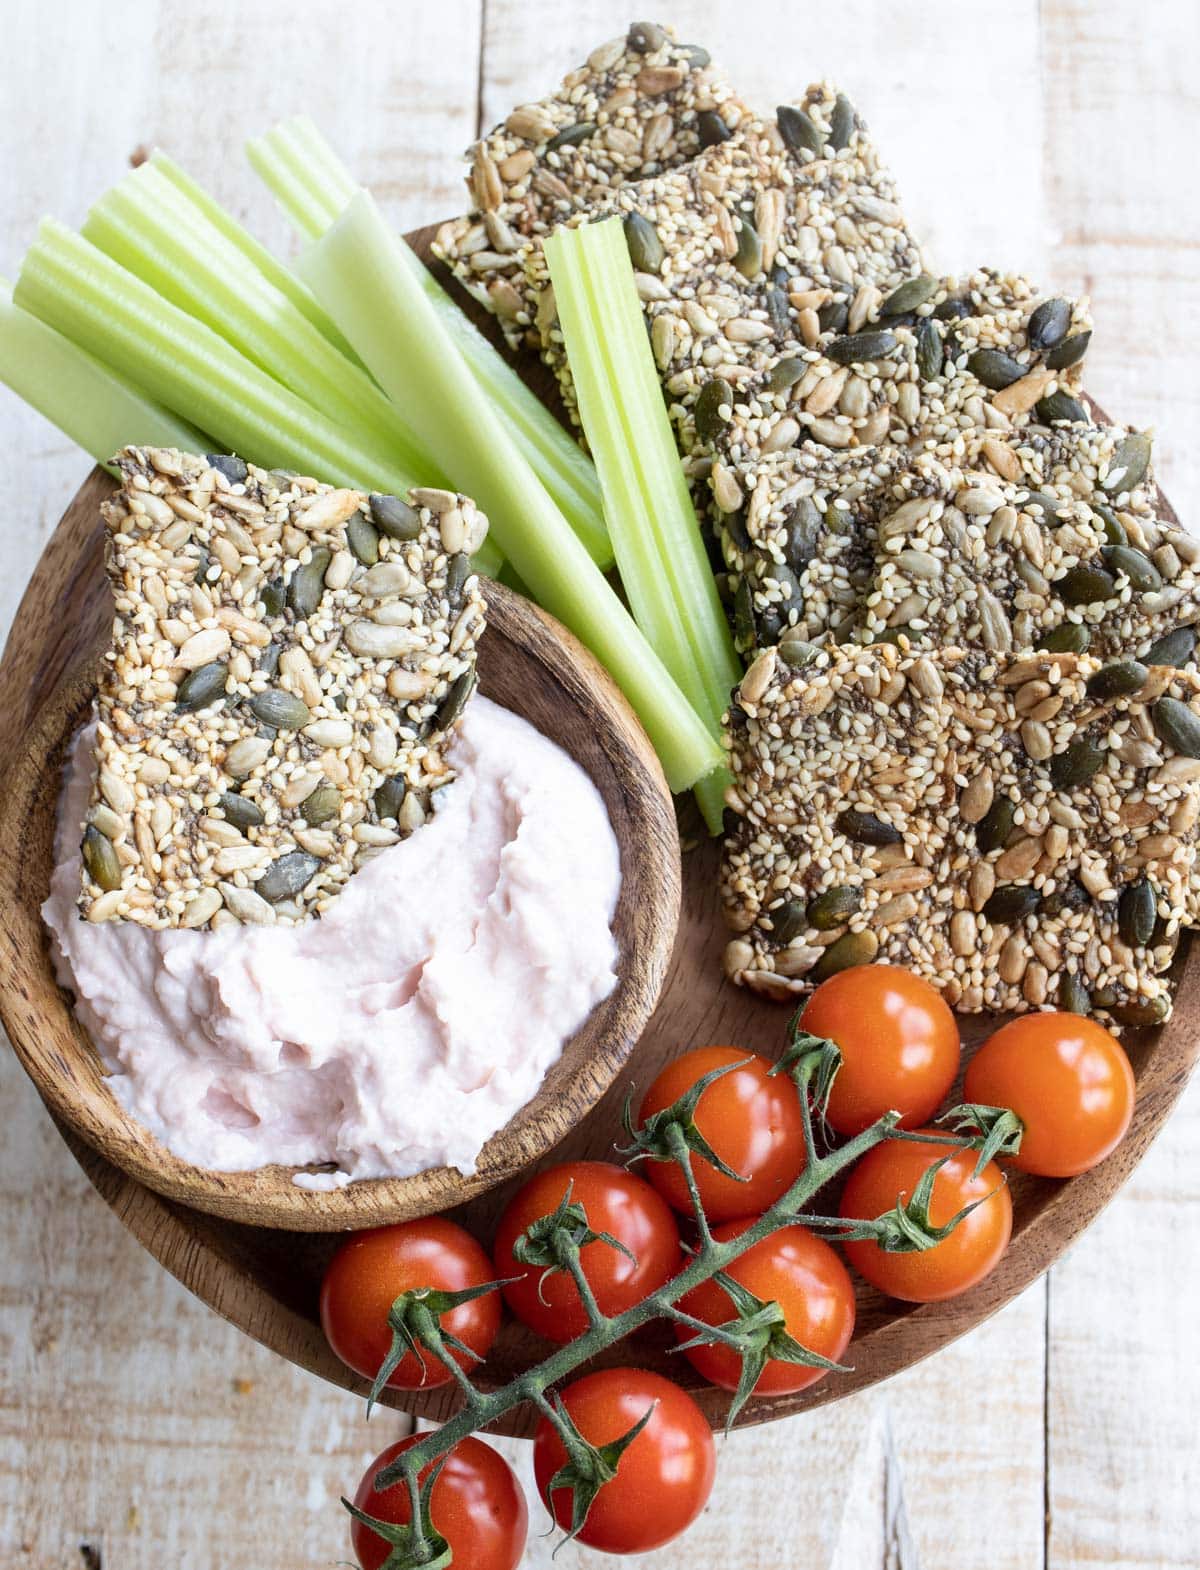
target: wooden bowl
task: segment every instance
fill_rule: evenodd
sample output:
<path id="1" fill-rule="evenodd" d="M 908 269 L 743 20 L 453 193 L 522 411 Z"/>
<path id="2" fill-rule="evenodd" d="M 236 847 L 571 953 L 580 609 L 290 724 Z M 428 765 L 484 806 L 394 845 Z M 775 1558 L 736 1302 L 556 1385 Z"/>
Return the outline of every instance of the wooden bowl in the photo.
<path id="1" fill-rule="evenodd" d="M 1200 1051 L 1200 965 L 1195 944 L 1185 937 L 1176 965 L 1178 992 L 1172 1022 L 1158 1031 L 1127 1031 L 1123 1039 L 1136 1072 L 1138 1101 L 1130 1130 L 1117 1151 L 1092 1172 L 1066 1182 L 1013 1174 L 1014 1228 L 1012 1244 L 996 1270 L 974 1290 L 944 1304 L 904 1305 L 858 1282 L 856 1333 L 848 1357 L 854 1368 L 793 1395 L 750 1401 L 737 1419 L 740 1426 L 785 1417 L 859 1391 L 900 1372 L 973 1328 L 1011 1300 L 1051 1265 L 1103 1210 L 1141 1160 L 1182 1092 Z M 321 1332 L 317 1311 L 320 1277 L 337 1240 L 315 1231 L 306 1234 L 239 1225 L 159 1196 L 60 1124 L 62 1136 L 105 1202 L 151 1253 L 195 1294 L 252 1337 L 311 1372 L 362 1396 L 367 1386 L 335 1358 Z M 722 981 L 721 956 L 726 937 L 717 891 L 718 847 L 685 821 L 682 909 L 673 959 L 657 1006 L 640 1041 L 602 1098 L 548 1159 L 611 1159 L 625 1096 L 643 1090 L 664 1063 L 696 1043 L 731 1042 L 775 1056 L 782 1044 L 788 1009 Z M 93 478 L 53 535 L 14 623 L 7 660 L 0 670 L 0 758 L 13 748 L 80 642 L 96 641 L 103 629 L 81 593 L 85 536 L 94 516 Z M 716 1428 L 723 1425 L 727 1396 L 701 1383 L 687 1362 L 667 1354 L 668 1338 L 652 1328 L 631 1347 L 616 1347 L 607 1361 L 644 1363 L 688 1386 Z M 510 1318 L 479 1377 L 497 1385 L 545 1354 L 548 1346 Z M 486 1245 L 516 1178 L 468 1202 L 457 1215 Z M 456 1405 L 452 1386 L 425 1392 L 384 1392 L 384 1402 L 440 1422 Z M 997 1020 L 963 1018 L 964 1063 Z M 522 368 L 532 385 L 554 402 L 547 374 L 532 359 Z M 532 1415 L 522 1407 L 500 1424 L 504 1433 L 530 1433 Z M 459 293 L 464 308 L 495 343 L 494 323 Z M 408 237 L 427 260 L 433 227 Z"/>
<path id="2" fill-rule="evenodd" d="M 121 1107 L 106 1086 L 104 1068 L 55 979 L 39 911 L 48 890 L 57 800 L 68 743 L 88 712 L 111 609 L 101 566 L 97 506 L 113 483 L 98 471 L 80 492 L 56 534 L 56 543 L 72 542 L 71 595 L 64 606 L 58 574 L 36 573 L 4 661 L 3 701 L 26 673 L 58 671 L 67 658 L 90 655 L 62 679 L 39 685 L 41 700 L 5 770 L 0 797 L 0 910 L 0 1014 L 19 1057 L 52 1112 L 105 1158 L 165 1196 L 236 1221 L 284 1229 L 336 1230 L 391 1222 L 452 1207 L 528 1167 L 572 1130 L 599 1099 L 639 1038 L 659 995 L 673 943 L 680 904 L 679 844 L 671 797 L 645 733 L 610 677 L 569 633 L 528 601 L 497 584 L 488 587 L 489 623 L 479 651 L 480 691 L 531 721 L 586 769 L 602 794 L 621 849 L 622 883 L 613 929 L 619 946 L 618 984 L 567 1044 L 534 1098 L 482 1149 L 474 1175 L 442 1167 L 403 1178 L 358 1181 L 326 1192 L 296 1186 L 293 1167 L 273 1166 L 250 1172 L 214 1172 L 192 1166 L 172 1154 Z M 32 617 L 45 631 L 33 641 L 26 630 Z"/>

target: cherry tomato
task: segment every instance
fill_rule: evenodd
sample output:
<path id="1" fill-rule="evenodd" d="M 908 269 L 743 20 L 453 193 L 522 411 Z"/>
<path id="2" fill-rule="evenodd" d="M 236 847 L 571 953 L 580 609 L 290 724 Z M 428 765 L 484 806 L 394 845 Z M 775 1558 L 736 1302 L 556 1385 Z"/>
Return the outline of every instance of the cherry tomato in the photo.
<path id="1" fill-rule="evenodd" d="M 494 1260 L 496 1278 L 520 1277 L 502 1289 L 511 1309 L 525 1324 L 553 1341 L 566 1342 L 588 1329 L 588 1319 L 574 1280 L 564 1270 L 546 1274 L 545 1267 L 520 1265 L 511 1251 L 519 1235 L 538 1219 L 555 1211 L 569 1188 L 572 1202 L 582 1206 L 591 1231 L 612 1235 L 628 1249 L 633 1258 L 603 1240 L 583 1246 L 579 1261 L 601 1311 L 610 1316 L 629 1308 L 667 1282 L 682 1265 L 678 1228 L 669 1207 L 650 1185 L 624 1169 L 609 1163 L 581 1161 L 559 1164 L 535 1175 L 513 1197 L 501 1218 L 495 1239 Z"/>
<path id="2" fill-rule="evenodd" d="M 885 1252 L 871 1239 L 844 1244 L 849 1261 L 865 1279 L 894 1297 L 917 1302 L 937 1301 L 958 1295 L 981 1281 L 998 1263 L 1011 1236 L 1012 1208 L 1010 1193 L 995 1162 L 987 1164 L 978 1178 L 972 1176 L 978 1152 L 968 1149 L 955 1152 L 935 1178 L 929 1212 L 934 1226 L 943 1225 L 967 1203 L 983 1200 L 947 1237 L 928 1250 L 903 1253 Z M 937 1143 L 886 1141 L 872 1148 L 852 1169 L 843 1194 L 840 1213 L 845 1218 L 871 1219 L 894 1208 L 899 1198 L 909 1199 L 929 1166 L 947 1155 L 948 1147 Z"/>
<path id="3" fill-rule="evenodd" d="M 889 1109 L 903 1113 L 901 1127 L 918 1127 L 936 1112 L 958 1075 L 961 1038 L 952 1012 L 938 992 L 927 982 L 901 967 L 880 964 L 854 967 L 831 976 L 817 988 L 801 1014 L 801 1026 L 812 1034 L 833 1039 L 843 1056 L 828 1099 L 827 1122 L 841 1135 L 860 1133 Z"/>
<path id="4" fill-rule="evenodd" d="M 849 1273 L 833 1248 L 801 1225 L 783 1228 L 755 1245 L 726 1269 L 726 1273 L 764 1301 L 777 1301 L 784 1313 L 784 1330 L 803 1347 L 837 1362 L 851 1340 L 855 1319 L 855 1294 Z M 741 1358 L 728 1347 L 706 1345 L 686 1350 L 689 1361 L 711 1383 L 728 1390 L 736 1390 L 741 1370 Z M 803 1389 L 825 1376 L 822 1369 L 772 1359 L 767 1363 L 754 1388 L 757 1395 L 779 1394 Z M 708 1281 L 685 1296 L 678 1307 L 707 1324 L 717 1326 L 732 1320 L 735 1312 L 729 1297 L 716 1281 Z M 752 1222 L 752 1218 L 715 1226 L 713 1235 L 721 1243 L 739 1235 Z M 676 1325 L 676 1335 L 682 1343 L 695 1334 L 688 1326 Z"/>
<path id="5" fill-rule="evenodd" d="M 429 1514 L 432 1526 L 449 1544 L 455 1566 L 465 1570 L 516 1570 L 523 1556 L 528 1531 L 528 1512 L 525 1497 L 509 1464 L 493 1448 L 475 1437 L 466 1437 L 451 1449 L 431 1494 Z M 408 1487 L 401 1481 L 378 1493 L 372 1487 L 376 1473 L 424 1436 L 413 1434 L 385 1448 L 369 1465 L 354 1496 L 355 1506 L 375 1519 L 401 1525 L 412 1521 Z M 366 1525 L 354 1519 L 351 1526 L 352 1549 L 362 1570 L 379 1570 L 392 1551 L 387 1541 Z"/>
<path id="6" fill-rule="evenodd" d="M 967 1068 L 963 1100 L 1012 1109 L 1025 1125 L 1019 1154 L 1010 1159 L 1020 1169 L 1043 1176 L 1070 1177 L 1091 1169 L 1114 1149 L 1129 1126 L 1135 1099 L 1135 1080 L 1126 1053 L 1113 1035 L 1096 1021 L 1066 1013 L 1033 1013 L 1006 1024 L 983 1044 Z"/>
<path id="7" fill-rule="evenodd" d="M 423 1287 L 457 1291 L 494 1280 L 488 1255 L 468 1232 L 442 1217 L 433 1217 L 356 1233 L 345 1241 L 330 1260 L 321 1285 L 320 1304 L 321 1325 L 333 1351 L 350 1368 L 373 1381 L 387 1354 L 393 1337 L 386 1320 L 394 1299 L 406 1290 Z M 482 1358 L 487 1355 L 499 1327 L 501 1315 L 500 1293 L 492 1291 L 442 1315 L 441 1325 Z M 423 1348 L 418 1355 L 409 1351 L 389 1377 L 387 1384 L 398 1389 L 432 1388 L 452 1377 L 447 1368 Z M 457 1352 L 453 1353 L 464 1367 L 472 1366 L 471 1360 Z"/>
<path id="8" fill-rule="evenodd" d="M 696 1519 L 709 1497 L 715 1477 L 715 1449 L 710 1427 L 693 1399 L 672 1382 L 646 1370 L 626 1367 L 607 1369 L 581 1378 L 561 1391 L 562 1402 L 582 1435 L 597 1447 L 622 1437 L 654 1406 L 648 1424 L 621 1456 L 615 1476 L 597 1494 L 578 1540 L 610 1554 L 652 1551 L 673 1539 Z M 566 1459 L 561 1439 L 544 1417 L 535 1434 L 534 1469 L 540 1495 L 545 1502 L 547 1487 Z M 571 1526 L 571 1491 L 558 1489 L 553 1496 L 553 1513 L 560 1526 Z"/>
<path id="9" fill-rule="evenodd" d="M 694 1123 L 717 1155 L 746 1181 L 730 1179 L 702 1157 L 693 1157 L 693 1169 L 708 1218 L 714 1222 L 763 1212 L 793 1184 L 805 1164 L 802 1115 L 796 1088 L 786 1074 L 769 1077 L 770 1062 L 739 1047 L 716 1045 L 692 1050 L 667 1065 L 651 1085 L 639 1108 L 642 1121 L 675 1102 L 706 1074 L 724 1065 L 746 1063 L 715 1080 L 702 1092 L 695 1113 Z M 691 1206 L 682 1170 L 673 1162 L 646 1161 L 643 1166 L 644 1173 L 673 1208 L 690 1214 Z"/>

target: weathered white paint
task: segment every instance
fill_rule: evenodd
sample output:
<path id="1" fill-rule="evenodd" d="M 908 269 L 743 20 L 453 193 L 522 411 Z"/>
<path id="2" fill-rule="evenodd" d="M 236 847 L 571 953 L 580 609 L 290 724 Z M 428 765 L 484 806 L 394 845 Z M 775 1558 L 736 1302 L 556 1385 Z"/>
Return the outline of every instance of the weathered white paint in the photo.
<path id="1" fill-rule="evenodd" d="M 660 1566 L 739 1564 L 751 1570 L 1063 1570 L 1086 1563 L 1182 1569 L 1200 1564 L 1200 1482 L 1194 1438 L 1200 1367 L 1191 1347 L 1191 1303 L 1197 1287 L 1194 1150 L 1200 1127 L 1200 1091 L 1194 1089 L 1125 1194 L 1052 1276 L 968 1339 L 878 1390 L 805 1417 L 724 1440 L 714 1502 L 685 1544 L 639 1561 Z M 680 27 L 721 56 L 750 99 L 769 108 L 819 75 L 837 76 L 866 109 L 939 270 L 993 261 L 1093 294 L 1100 318 L 1088 383 L 1112 412 L 1157 425 L 1161 472 L 1185 519 L 1200 505 L 1200 475 L 1191 459 L 1199 403 L 1188 361 L 1200 327 L 1195 86 L 1200 17 L 1194 6 L 1021 0 L 995 8 L 857 0 L 822 8 L 690 0 L 673 7 Z M 6 1140 L 0 1147 L 0 1563 L 18 1570 L 84 1570 L 83 1542 L 99 1547 L 106 1570 L 193 1563 L 211 1570 L 316 1570 L 347 1552 L 336 1499 L 399 1426 L 387 1412 L 367 1426 L 356 1403 L 265 1353 L 194 1301 L 140 1250 L 88 1188 L 7 1053 L 0 1062 Z M 43 210 L 75 223 L 139 144 L 162 143 L 273 244 L 291 241 L 239 155 L 242 138 L 297 107 L 312 112 L 402 225 L 454 211 L 461 173 L 456 156 L 477 127 L 540 90 L 630 19 L 624 0 L 486 0 L 448 0 L 399 6 L 376 0 L 336 7 L 313 0 L 218 0 L 200 9 L 171 0 L 43 6 L 8 0 L 0 94 L 0 271 L 11 276 Z M 45 423 L 0 391 L 0 520 L 7 570 L 0 578 L 0 627 L 6 626 L 38 551 L 87 466 Z M 601 1556 L 569 1548 L 554 1561 L 561 1570 L 599 1570 Z M 549 1566 L 550 1542 L 534 1536 L 526 1564 Z M 529 1447 L 505 1441 L 504 1449 L 526 1467 Z"/>

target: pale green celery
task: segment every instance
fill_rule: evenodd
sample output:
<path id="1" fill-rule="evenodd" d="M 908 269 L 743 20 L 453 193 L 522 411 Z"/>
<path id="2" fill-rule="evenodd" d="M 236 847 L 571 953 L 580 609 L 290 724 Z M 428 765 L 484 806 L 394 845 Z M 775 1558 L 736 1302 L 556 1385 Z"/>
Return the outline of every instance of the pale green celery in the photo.
<path id="1" fill-rule="evenodd" d="M 413 475 L 358 441 L 356 435 L 326 417 L 270 377 L 206 325 L 180 310 L 92 245 L 54 220 L 46 219 L 25 258 L 14 293 L 15 304 L 32 313 L 227 447 L 263 467 L 284 467 L 336 484 L 402 494 L 426 477 Z M 499 553 L 486 545 L 475 561 L 482 571 L 493 572 L 499 566 Z"/>
<path id="2" fill-rule="evenodd" d="M 613 564 L 613 550 L 606 530 L 600 487 L 593 463 L 498 350 L 484 337 L 406 244 L 402 256 L 479 382 L 509 427 L 536 474 L 599 566 L 606 569 Z M 296 228 L 309 238 L 316 238 L 330 226 L 358 187 L 313 122 L 300 115 L 284 122 L 248 146 L 252 164 Z"/>
<path id="3" fill-rule="evenodd" d="M 149 158 L 149 165 L 171 182 L 181 196 L 217 230 L 231 246 L 237 249 L 251 266 L 286 296 L 326 338 L 346 356 L 359 363 L 344 338 L 291 268 L 280 261 L 204 189 L 166 154 L 156 149 Z"/>
<path id="4" fill-rule="evenodd" d="M 448 334 L 437 311 L 402 258 L 403 243 L 390 231 L 367 192 L 359 191 L 338 220 L 301 260 L 301 273 L 378 380 L 393 398 L 411 401 L 425 425 L 421 433 L 428 451 L 487 512 L 498 544 L 535 599 L 570 628 L 610 671 L 644 724 L 674 791 L 686 789 L 721 765 L 722 753 L 706 723 L 689 703 L 539 481 Z"/>
<path id="5" fill-rule="evenodd" d="M 618 570 L 636 621 L 682 690 L 717 735 L 741 669 L 713 577 L 663 401 L 621 222 L 616 218 L 578 228 L 560 228 L 546 239 L 545 251 L 582 422 L 599 474 Z M 717 792 L 715 784 L 708 797 L 708 818 Z"/>
<path id="6" fill-rule="evenodd" d="M 376 446 L 406 472 L 426 472 L 434 482 L 442 478 L 426 461 L 398 409 L 359 365 L 350 363 L 282 292 L 248 264 L 240 252 L 151 164 L 137 168 L 93 206 L 82 229 L 83 237 L 174 304 L 211 328 L 278 381 L 321 412 L 358 433 L 365 445 Z"/>
<path id="7" fill-rule="evenodd" d="M 126 445 L 163 447 L 202 452 L 206 443 L 203 436 L 45 323 L 13 303 L 10 285 L 0 278 L 0 379 L 99 463 L 110 467 L 110 458 Z"/>

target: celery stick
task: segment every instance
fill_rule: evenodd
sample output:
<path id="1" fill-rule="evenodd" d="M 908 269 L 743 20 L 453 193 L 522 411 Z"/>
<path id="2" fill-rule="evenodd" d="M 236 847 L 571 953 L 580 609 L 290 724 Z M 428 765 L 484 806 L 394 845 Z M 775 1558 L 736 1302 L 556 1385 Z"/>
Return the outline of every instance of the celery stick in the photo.
<path id="1" fill-rule="evenodd" d="M 204 451 L 205 438 L 45 323 L 13 304 L 10 286 L 0 278 L 0 379 L 98 462 L 108 467 L 110 458 L 127 444 Z"/>
<path id="2" fill-rule="evenodd" d="M 612 566 L 613 552 L 605 527 L 601 494 L 595 468 L 583 451 L 508 362 L 480 332 L 410 249 L 404 246 L 405 259 L 482 387 L 496 406 L 537 475 L 600 568 Z M 252 163 L 298 231 L 314 239 L 332 223 L 357 188 L 348 171 L 311 121 L 298 115 L 249 145 Z M 303 198 L 294 206 L 292 197 L 299 189 Z"/>
<path id="3" fill-rule="evenodd" d="M 273 380 L 208 327 L 178 309 L 93 246 L 55 221 L 46 219 L 26 257 L 14 293 L 15 302 L 130 379 L 147 394 L 174 409 L 230 449 L 265 467 L 286 467 L 332 483 L 402 493 L 426 477 L 410 475 Z M 497 570 L 500 553 L 487 541 L 476 562 L 484 572 Z"/>
<path id="4" fill-rule="evenodd" d="M 230 245 L 237 249 L 249 263 L 292 302 L 322 334 L 344 354 L 358 364 L 357 358 L 335 326 L 294 272 L 277 258 L 239 223 L 187 173 L 162 151 L 155 150 L 148 165 L 170 181 L 184 199 L 216 229 Z"/>
<path id="5" fill-rule="evenodd" d="M 83 227 L 82 236 L 163 296 L 214 330 L 283 385 L 390 456 L 407 472 L 432 471 L 398 411 L 361 367 L 348 362 L 288 298 L 244 262 L 243 256 L 148 163 L 130 174 L 93 206 Z"/>
<path id="6" fill-rule="evenodd" d="M 621 223 L 614 219 L 573 229 L 562 227 L 547 238 L 545 249 L 584 429 L 596 462 L 621 579 L 636 620 L 694 706 L 718 727 L 741 669 L 711 571 L 663 401 Z"/>
<path id="7" fill-rule="evenodd" d="M 340 218 L 301 260 L 302 275 L 385 389 L 395 398 L 411 400 L 428 450 L 487 512 L 500 549 L 540 604 L 566 624 L 608 668 L 641 718 L 673 789 L 684 790 L 722 764 L 722 752 L 703 719 L 692 708 L 538 480 L 463 359 L 404 258 L 402 243 L 392 234 L 367 192 L 359 191 Z"/>

